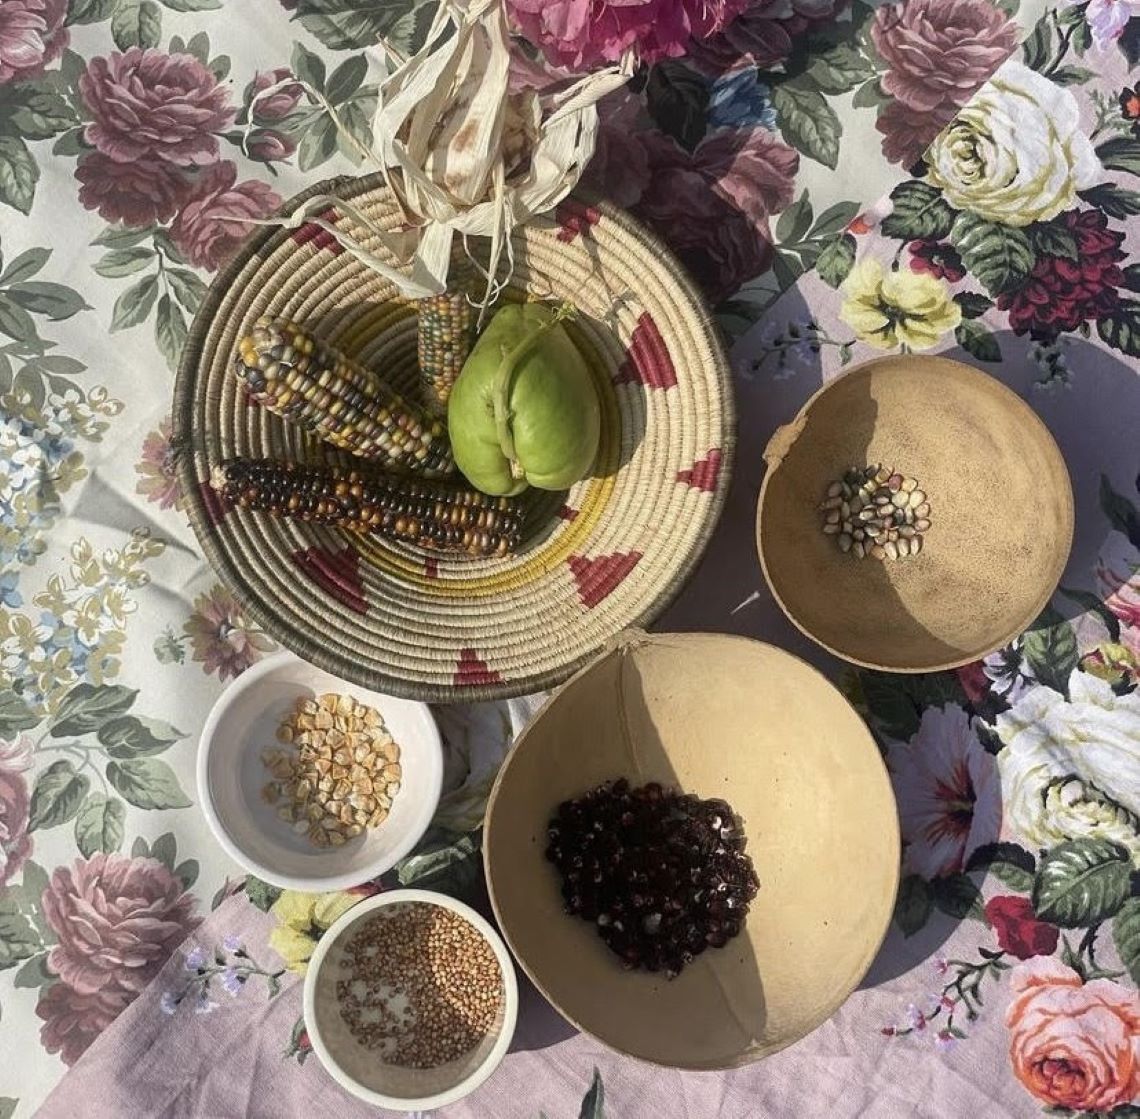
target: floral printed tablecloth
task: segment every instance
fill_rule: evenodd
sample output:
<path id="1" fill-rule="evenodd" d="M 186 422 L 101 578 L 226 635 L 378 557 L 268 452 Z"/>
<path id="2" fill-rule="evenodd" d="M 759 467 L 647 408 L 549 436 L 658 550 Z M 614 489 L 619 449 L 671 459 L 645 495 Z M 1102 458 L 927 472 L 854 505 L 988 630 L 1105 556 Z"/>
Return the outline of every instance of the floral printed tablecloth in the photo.
<path id="1" fill-rule="evenodd" d="M 1127 0 L 1012 5 L 984 0 L 759 0 L 715 41 L 644 71 L 608 103 L 590 180 L 664 234 L 705 288 L 735 346 L 742 452 L 727 511 L 703 566 L 661 626 L 746 632 L 803 652 L 836 676 L 877 733 L 896 784 L 906 848 L 903 882 L 891 935 L 861 991 L 818 1033 L 759 1066 L 721 1075 L 671 1074 L 622 1059 L 567 1028 L 529 991 L 515 1048 L 490 1084 L 445 1114 L 473 1119 L 943 1115 L 1140 1115 L 1140 441 L 1140 264 L 1140 98 L 1130 71 L 1140 57 L 1140 12 Z M 205 713 L 225 684 L 272 648 L 197 554 L 168 457 L 171 374 L 205 285 L 256 219 L 317 178 L 352 168 L 346 142 L 301 88 L 285 86 L 250 110 L 253 95 L 294 74 L 322 92 L 354 134 L 366 136 L 379 69 L 370 45 L 380 33 L 407 49 L 424 30 L 431 6 L 406 0 L 0 0 L 0 1054 L 0 1116 L 365 1115 L 308 1059 L 297 980 L 316 937 L 359 894 L 398 880 L 478 896 L 480 818 L 496 765 L 537 701 L 437 711 L 448 743 L 448 792 L 426 843 L 384 882 L 344 896 L 285 895 L 238 874 L 212 842 L 194 802 L 194 749 Z M 947 351 L 990 370 L 1027 398 L 1055 433 L 1070 465 L 1077 499 L 1077 541 L 1058 595 L 1032 630 L 1006 650 L 956 673 L 904 678 L 845 670 L 810 649 L 782 619 L 760 581 L 750 534 L 764 443 L 816 387 L 852 361 L 898 349 Z M 571 217 L 565 234 L 589 237 L 588 219 Z"/>

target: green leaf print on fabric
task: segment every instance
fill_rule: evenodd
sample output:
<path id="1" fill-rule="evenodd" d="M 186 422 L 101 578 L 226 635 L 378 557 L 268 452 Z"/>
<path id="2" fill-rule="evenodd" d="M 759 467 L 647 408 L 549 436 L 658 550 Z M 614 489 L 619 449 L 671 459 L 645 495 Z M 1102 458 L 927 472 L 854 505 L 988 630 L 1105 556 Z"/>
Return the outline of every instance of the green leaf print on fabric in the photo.
<path id="1" fill-rule="evenodd" d="M 882 220 L 881 229 L 885 236 L 906 240 L 939 240 L 949 234 L 954 222 L 956 212 L 943 197 L 941 191 L 927 183 L 917 180 L 911 180 L 900 184 L 890 194 L 893 205 L 892 212 Z"/>
<path id="2" fill-rule="evenodd" d="M 74 818 L 87 794 L 91 782 L 86 775 L 77 772 L 70 761 L 62 759 L 54 762 L 39 776 L 32 793 L 29 814 L 28 831 L 50 828 L 67 822 Z"/>
<path id="3" fill-rule="evenodd" d="M 315 36 L 328 48 L 334 50 L 347 50 L 373 46 L 393 28 L 423 4 L 423 0 L 384 0 L 383 4 L 371 0 L 297 0 L 295 16 L 307 30 Z"/>
<path id="4" fill-rule="evenodd" d="M 908 875 L 902 879 L 894 911 L 894 920 L 906 938 L 911 936 L 925 926 L 933 910 L 933 899 L 930 886 L 920 875 Z"/>
<path id="5" fill-rule="evenodd" d="M 191 802 L 183 791 L 173 770 L 162 760 L 155 758 L 139 758 L 118 762 L 110 762 L 107 766 L 107 777 L 111 784 L 129 803 L 143 809 L 166 809 L 191 807 Z"/>
<path id="6" fill-rule="evenodd" d="M 121 293 L 115 302 L 112 314 L 111 331 L 114 332 L 132 327 L 147 320 L 159 294 L 159 282 L 157 276 L 147 276 Z"/>
<path id="7" fill-rule="evenodd" d="M 0 201 L 16 209 L 25 215 L 30 213 L 39 176 L 39 168 L 23 140 L 18 136 L 0 135 Z"/>
<path id="8" fill-rule="evenodd" d="M 1036 862 L 1032 854 L 1016 844 L 1005 842 L 997 842 L 979 846 L 971 855 L 966 866 L 966 871 L 987 871 L 1007 886 L 1021 893 L 1028 893 L 1032 889 L 1036 868 Z"/>
<path id="9" fill-rule="evenodd" d="M 1024 636 L 1022 644 L 1023 655 L 1037 680 L 1068 696 L 1068 679 L 1076 667 L 1079 656 L 1074 628 L 1052 608 L 1048 607 Z"/>
<path id="10" fill-rule="evenodd" d="M 994 296 L 1021 286 L 1030 274 L 1036 259 L 1028 237 L 1022 230 L 988 221 L 975 214 L 963 212 L 955 220 L 951 234 L 951 242 L 958 251 L 967 270 Z"/>
<path id="11" fill-rule="evenodd" d="M 96 792 L 88 795 L 76 817 L 75 828 L 75 838 L 78 849 L 86 858 L 98 852 L 113 853 L 120 850 L 124 836 L 124 828 L 126 813 L 125 805 L 117 798 Z"/>
<path id="12" fill-rule="evenodd" d="M 1113 919 L 1112 930 L 1113 942 L 1120 957 L 1134 983 L 1140 985 L 1140 898 L 1130 898 Z"/>
<path id="13" fill-rule="evenodd" d="M 1107 139 L 1096 147 L 1096 153 L 1105 169 L 1126 172 L 1140 176 L 1140 140 L 1132 137 L 1118 136 Z"/>
<path id="14" fill-rule="evenodd" d="M 953 703 L 965 706 L 967 701 L 960 682 L 954 673 L 917 674 L 905 676 L 867 671 L 862 671 L 859 675 L 865 701 L 874 724 L 888 737 L 900 741 L 910 740 L 919 728 L 922 712 L 925 708 Z"/>
<path id="15" fill-rule="evenodd" d="M 126 715 L 108 721 L 98 729 L 98 739 L 107 749 L 107 753 L 112 757 L 121 759 L 151 755 L 163 752 L 176 742 L 186 738 L 185 734 L 164 721 Z"/>
<path id="16" fill-rule="evenodd" d="M 813 58 L 804 75 L 823 93 L 835 95 L 847 92 L 876 76 L 875 68 L 869 59 L 852 43 L 841 42 Z"/>
<path id="17" fill-rule="evenodd" d="M 0 896 L 0 970 L 8 969 L 39 953 L 43 946 L 43 941 L 32 924 L 10 897 Z"/>
<path id="18" fill-rule="evenodd" d="M 267 912 L 282 893 L 281 889 L 252 876 L 248 876 L 245 881 L 244 890 L 250 901 L 260 910 Z"/>
<path id="19" fill-rule="evenodd" d="M 977 321 L 964 319 L 955 330 L 955 338 L 959 345 L 969 353 L 980 360 L 988 362 L 999 362 L 1002 358 L 1000 346 L 993 332 Z"/>
<path id="20" fill-rule="evenodd" d="M 1099 502 L 1112 527 L 1126 536 L 1135 547 L 1140 548 L 1140 511 L 1124 496 L 1116 492 L 1107 476 L 1102 474 L 1100 479 Z"/>
<path id="21" fill-rule="evenodd" d="M 116 6 L 117 0 L 70 0 L 67 17 L 67 24 L 87 24 L 99 22 L 109 19 Z"/>
<path id="22" fill-rule="evenodd" d="M 844 233 L 825 248 L 821 253 L 817 263 L 817 270 L 820 278 L 832 288 L 838 288 L 848 275 L 855 262 L 857 250 L 855 239 L 850 233 Z"/>
<path id="23" fill-rule="evenodd" d="M 1032 894 L 1033 906 L 1038 917 L 1065 928 L 1087 927 L 1112 916 L 1118 912 L 1129 895 L 1131 862 L 1128 851 L 1120 845 L 1107 840 L 1083 838 L 1063 841 L 1044 856 L 1038 868 Z"/>
<path id="24" fill-rule="evenodd" d="M 222 5 L 222 0 L 162 0 L 163 5 L 172 11 L 181 12 L 192 12 L 219 9 Z"/>
<path id="25" fill-rule="evenodd" d="M 578 1119 L 605 1119 L 604 1102 L 604 1090 L 602 1078 L 596 1066 L 593 1071 L 593 1078 L 591 1086 L 582 1102 Z"/>
<path id="26" fill-rule="evenodd" d="M 84 682 L 74 686 L 62 700 L 49 724 L 51 737 L 77 736 L 98 731 L 104 723 L 128 710 L 137 698 L 138 691 L 119 685 L 95 685 Z"/>
<path id="27" fill-rule="evenodd" d="M 6 88 L 4 96 L 0 101 L 0 132 L 18 135 L 28 140 L 48 139 L 78 123 L 74 110 L 62 94 L 48 78 L 34 81 L 19 82 Z"/>
<path id="28" fill-rule="evenodd" d="M 981 892 L 976 884 L 965 874 L 954 874 L 934 879 L 930 883 L 931 897 L 934 905 L 943 913 L 953 918 L 962 919 L 968 916 L 980 920 L 984 920 Z"/>
<path id="29" fill-rule="evenodd" d="M 1103 341 L 1131 357 L 1140 357 L 1140 302 L 1132 300 L 1121 300 L 1119 308 L 1097 321 L 1097 331 Z"/>
<path id="30" fill-rule="evenodd" d="M 1112 183 L 1104 183 L 1078 193 L 1081 199 L 1094 208 L 1103 211 L 1109 218 L 1122 219 L 1140 214 L 1140 192 L 1127 189 Z"/>
<path id="31" fill-rule="evenodd" d="M 171 371 L 176 372 L 188 334 L 188 329 L 184 313 L 169 295 L 164 294 L 158 301 L 155 325 L 155 337 L 160 351 L 164 356 Z"/>
<path id="32" fill-rule="evenodd" d="M 834 109 L 817 89 L 809 88 L 797 78 L 775 85 L 772 91 L 772 103 L 776 110 L 781 133 L 788 144 L 832 170 L 837 166 L 842 127 Z"/>
<path id="33" fill-rule="evenodd" d="M 116 46 L 123 52 L 132 47 L 158 48 L 162 35 L 162 21 L 161 12 L 155 0 L 116 0 L 111 19 L 111 32 Z"/>
<path id="34" fill-rule="evenodd" d="M 51 985 L 59 978 L 47 970 L 47 953 L 41 953 L 26 960 L 16 973 L 13 980 L 14 987 L 18 989 L 34 989 Z"/>
<path id="35" fill-rule="evenodd" d="M 0 737 L 12 738 L 21 731 L 30 729 L 40 723 L 40 716 L 16 693 L 10 689 L 0 690 Z"/>
<path id="36" fill-rule="evenodd" d="M 482 831 L 459 834 L 440 828 L 433 828 L 417 847 L 416 852 L 397 864 L 397 876 L 401 885 L 436 890 L 460 898 L 470 897 L 479 889 L 482 878 L 481 863 Z"/>

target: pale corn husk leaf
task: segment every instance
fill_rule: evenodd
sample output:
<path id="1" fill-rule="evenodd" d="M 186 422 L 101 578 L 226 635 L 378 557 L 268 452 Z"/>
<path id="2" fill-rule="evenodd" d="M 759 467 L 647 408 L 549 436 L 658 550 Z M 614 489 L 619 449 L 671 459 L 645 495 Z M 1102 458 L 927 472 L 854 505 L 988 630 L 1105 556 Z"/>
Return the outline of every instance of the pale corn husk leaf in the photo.
<path id="1" fill-rule="evenodd" d="M 488 267 L 476 266 L 487 280 L 483 311 L 504 283 L 495 278 L 505 252 L 509 272 L 512 266 L 510 235 L 514 228 L 551 209 L 575 187 L 594 151 L 598 126 L 596 101 L 627 81 L 632 71 L 632 55 L 616 66 L 587 75 L 553 97 L 542 97 L 533 90 L 509 92 L 510 45 L 503 0 L 442 0 L 422 48 L 406 60 L 387 52 L 395 67 L 380 86 L 370 152 L 350 137 L 355 150 L 383 172 L 403 214 L 404 231 L 382 230 L 343 200 L 321 196 L 284 218 L 254 223 L 293 226 L 313 220 L 355 257 L 389 279 L 409 299 L 446 291 L 454 234 L 489 238 Z M 400 263 L 395 267 L 377 256 L 348 229 L 311 216 L 334 203 L 352 222 L 364 228 Z M 344 132 L 335 110 L 316 90 L 305 88 Z"/>

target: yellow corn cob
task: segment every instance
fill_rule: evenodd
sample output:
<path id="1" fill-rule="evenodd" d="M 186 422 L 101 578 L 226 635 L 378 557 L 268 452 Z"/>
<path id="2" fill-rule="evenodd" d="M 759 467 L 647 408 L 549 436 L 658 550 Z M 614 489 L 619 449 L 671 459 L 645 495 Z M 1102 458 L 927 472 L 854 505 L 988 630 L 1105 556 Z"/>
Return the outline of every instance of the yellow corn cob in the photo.
<path id="1" fill-rule="evenodd" d="M 444 482 L 395 476 L 359 469 L 299 465 L 290 462 L 237 458 L 215 465 L 209 483 L 228 504 L 311 522 L 329 524 L 357 532 L 376 534 L 439 551 L 463 552 L 475 556 L 503 556 L 517 549 L 521 536 L 523 516 L 517 502 Z"/>
<path id="2" fill-rule="evenodd" d="M 335 446 L 397 469 L 439 478 L 455 470 L 444 424 L 404 399 L 369 370 L 289 320 L 262 318 L 239 343 L 234 372 L 245 384 L 252 399 L 269 410 L 320 436 Z"/>
<path id="3" fill-rule="evenodd" d="M 425 403 L 430 411 L 440 415 L 445 414 L 451 390 L 474 343 L 474 310 L 462 290 L 424 298 L 418 301 L 417 338 L 418 360 Z"/>

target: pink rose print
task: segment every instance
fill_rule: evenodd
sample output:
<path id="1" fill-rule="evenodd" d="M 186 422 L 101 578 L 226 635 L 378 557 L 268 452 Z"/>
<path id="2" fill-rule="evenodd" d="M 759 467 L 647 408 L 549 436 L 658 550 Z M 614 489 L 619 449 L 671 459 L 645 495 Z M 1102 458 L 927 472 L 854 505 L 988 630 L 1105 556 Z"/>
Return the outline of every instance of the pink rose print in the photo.
<path id="1" fill-rule="evenodd" d="M 80 993 L 66 983 L 60 982 L 52 985 L 43 992 L 36 1007 L 36 1015 L 45 1021 L 41 1029 L 41 1042 L 48 1053 L 59 1053 L 65 1064 L 72 1065 L 133 1000 L 134 995 L 116 987 L 102 989 L 88 994 Z"/>
<path id="2" fill-rule="evenodd" d="M 64 26 L 68 0 L 4 0 L 0 5 L 0 84 L 35 78 L 42 74 L 47 66 L 61 55 L 69 41 L 69 33 Z"/>
<path id="3" fill-rule="evenodd" d="M 747 8 L 750 0 L 624 0 L 600 5 L 593 0 L 507 0 L 507 11 L 524 37 L 541 48 L 552 63 L 584 69 L 619 60 L 625 50 L 632 47 L 643 62 L 686 54 L 690 38 L 703 39 L 721 30 Z"/>
<path id="4" fill-rule="evenodd" d="M 1107 606 L 1121 621 L 1121 643 L 1140 656 L 1140 552 L 1122 533 L 1112 532 L 1106 539 L 1097 558 L 1095 572 L 1097 590 Z"/>
<path id="5" fill-rule="evenodd" d="M 960 872 L 975 848 L 997 839 L 1001 821 L 1001 791 L 993 755 L 988 754 L 971 727 L 968 714 L 955 704 L 923 711 L 920 727 L 909 743 L 893 743 L 887 758 L 900 808 L 900 820 L 905 846 L 904 861 L 909 871 L 930 879 Z"/>
<path id="6" fill-rule="evenodd" d="M 191 189 L 184 173 L 177 167 L 160 159 L 142 159 L 128 163 L 117 162 L 97 150 L 84 154 L 78 162 L 75 174 L 81 185 L 79 193 L 80 202 L 87 210 L 96 210 L 105 220 L 136 227 L 169 221 Z"/>
<path id="7" fill-rule="evenodd" d="M 1005 1016 L 1010 1032 L 1010 1058 L 1013 1071 L 1027 1091 L 1045 1104 L 1082 1112 L 1103 1113 L 1140 1096 L 1140 998 L 1135 991 L 1105 978 L 1083 983 L 1079 974 L 1051 956 L 1041 956 L 1024 962 L 1011 972 L 1010 985 L 1013 998 Z"/>
<path id="8" fill-rule="evenodd" d="M 236 183 L 237 169 L 232 161 L 222 161 L 205 169 L 194 184 L 190 195 L 171 227 L 171 235 L 177 246 L 194 266 L 213 271 L 227 262 L 254 227 L 238 219 L 265 217 L 281 205 L 282 198 L 266 184 L 253 180 Z"/>
<path id="9" fill-rule="evenodd" d="M 28 785 L 25 775 L 32 765 L 33 751 L 31 739 L 24 734 L 11 741 L 0 740 L 0 887 L 4 886 L 18 875 L 32 850 L 33 842 L 27 831 L 30 801 Z"/>
<path id="10" fill-rule="evenodd" d="M 882 111 L 876 126 L 884 134 L 883 151 L 889 160 L 910 164 L 915 162 L 933 139 L 1018 44 L 1018 25 L 988 0 L 907 0 L 878 8 L 870 29 L 873 43 L 889 68 L 880 81 L 884 91 L 896 100 Z"/>
<path id="11" fill-rule="evenodd" d="M 48 967 L 61 979 L 42 994 L 36 1012 L 45 1021 L 40 1037 L 49 1052 L 61 1052 L 65 1061 L 71 1064 L 157 974 L 175 947 L 201 923 L 194 913 L 196 901 L 159 860 L 100 853 L 55 870 L 42 896 L 43 915 L 59 940 L 48 956 Z"/>
<path id="12" fill-rule="evenodd" d="M 235 112 L 228 104 L 228 92 L 205 65 L 191 55 L 134 47 L 124 53 L 92 58 L 79 81 L 80 91 L 93 119 L 84 132 L 87 141 L 115 162 L 130 162 L 151 157 L 182 167 L 205 166 L 217 159 L 219 148 L 216 133 L 230 124 Z"/>

